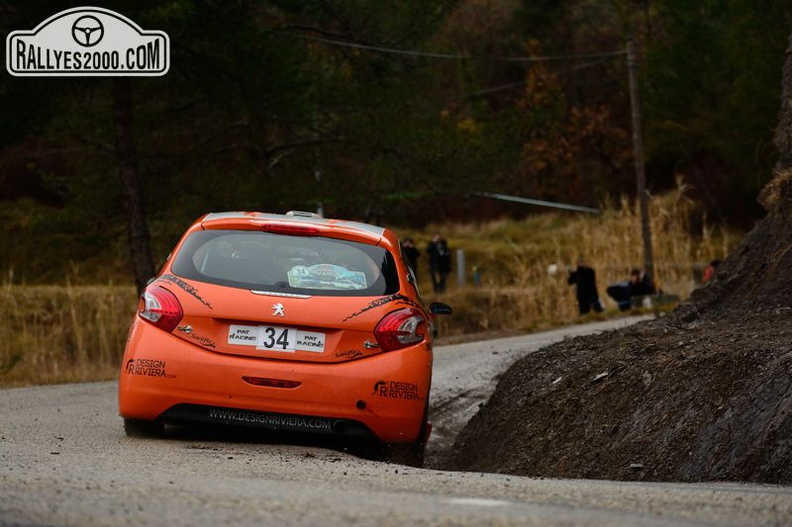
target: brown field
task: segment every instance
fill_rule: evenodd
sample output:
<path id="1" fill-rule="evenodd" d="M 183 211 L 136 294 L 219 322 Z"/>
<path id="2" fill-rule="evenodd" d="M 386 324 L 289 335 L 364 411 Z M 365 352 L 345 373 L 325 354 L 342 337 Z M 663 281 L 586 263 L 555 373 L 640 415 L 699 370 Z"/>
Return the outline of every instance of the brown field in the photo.
<path id="1" fill-rule="evenodd" d="M 567 284 L 567 268 L 575 265 L 581 256 L 596 270 L 598 287 L 606 312 L 592 317 L 612 316 L 619 313 L 614 302 L 604 292 L 608 285 L 627 279 L 631 269 L 643 267 L 643 247 L 640 219 L 635 207 L 625 199 L 619 208 L 606 207 L 601 215 L 546 214 L 517 222 L 506 220 L 482 224 L 434 226 L 425 233 L 403 233 L 414 238 L 418 246 L 423 249 L 432 232 L 439 232 L 446 238 L 453 252 L 457 249 L 464 249 L 467 271 L 466 287 L 457 287 L 452 279 L 448 292 L 440 298 L 454 307 L 455 315 L 441 322 L 444 335 L 506 330 L 528 331 L 572 323 L 579 318 L 573 286 Z M 665 294 L 678 296 L 684 301 L 699 284 L 704 268 L 712 259 L 723 259 L 742 236 L 706 226 L 695 238 L 689 234 L 688 224 L 694 204 L 685 197 L 685 189 L 682 184 L 677 191 L 652 199 L 650 210 L 656 284 Z M 431 292 L 426 254 L 418 259 L 423 292 Z M 472 282 L 473 266 L 479 271 L 481 286 L 475 287 Z M 554 274 L 550 272 L 550 265 L 558 266 Z"/>
<path id="2" fill-rule="evenodd" d="M 32 286 L 4 285 L 0 291 L 0 312 L 4 313 L 3 322 L 0 326 L 0 386 L 107 380 L 116 378 L 128 329 L 137 305 L 134 286 Z"/>

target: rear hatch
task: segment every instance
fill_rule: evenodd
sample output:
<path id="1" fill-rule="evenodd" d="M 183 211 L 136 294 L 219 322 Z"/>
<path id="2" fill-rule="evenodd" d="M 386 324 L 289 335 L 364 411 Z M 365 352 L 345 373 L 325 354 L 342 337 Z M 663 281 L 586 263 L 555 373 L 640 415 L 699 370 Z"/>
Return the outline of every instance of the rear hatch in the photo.
<path id="1" fill-rule="evenodd" d="M 399 294 L 398 274 L 393 256 L 383 247 L 358 241 L 317 236 L 305 236 L 246 230 L 212 229 L 191 233 L 178 251 L 169 270 L 159 277 L 156 284 L 176 295 L 183 309 L 183 316 L 173 334 L 200 347 L 221 353 L 269 359 L 335 363 L 379 353 L 373 330 L 387 310 L 413 303 Z"/>

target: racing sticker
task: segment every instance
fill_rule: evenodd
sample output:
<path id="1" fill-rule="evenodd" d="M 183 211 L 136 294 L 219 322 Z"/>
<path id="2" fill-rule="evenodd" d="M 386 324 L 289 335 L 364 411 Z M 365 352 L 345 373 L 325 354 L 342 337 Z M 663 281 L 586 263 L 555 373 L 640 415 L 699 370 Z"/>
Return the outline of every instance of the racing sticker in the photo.
<path id="1" fill-rule="evenodd" d="M 383 397 L 407 400 L 420 400 L 418 385 L 415 383 L 395 381 L 388 381 L 380 380 L 375 383 L 372 395 Z"/>
<path id="2" fill-rule="evenodd" d="M 258 339 L 258 326 L 251 326 L 231 325 L 229 329 L 228 344 L 244 345 L 249 346 L 255 346 Z"/>
<path id="3" fill-rule="evenodd" d="M 347 321 L 360 315 L 366 312 L 391 302 L 397 302 L 418 308 L 419 309 L 424 309 L 420 305 L 405 295 L 398 294 L 395 294 L 374 300 L 366 306 L 359 310 L 344 318 L 343 321 Z"/>
<path id="4" fill-rule="evenodd" d="M 176 374 L 170 374 L 166 372 L 166 361 L 155 359 L 129 359 L 125 367 L 125 373 L 131 375 L 167 378 L 175 378 Z"/>
<path id="5" fill-rule="evenodd" d="M 319 264 L 308 267 L 304 266 L 294 266 L 287 274 L 290 287 L 306 289 L 339 290 L 361 290 L 367 287 L 366 273 L 359 271 L 352 271 L 340 266 L 329 264 Z"/>
<path id="6" fill-rule="evenodd" d="M 340 358 L 351 359 L 363 356 L 362 352 L 358 350 L 351 349 L 349 350 L 340 350 L 335 353 L 335 358 Z"/>
<path id="7" fill-rule="evenodd" d="M 159 277 L 158 282 L 165 282 L 174 284 L 192 296 L 204 305 L 210 309 L 212 309 L 211 304 L 202 298 L 196 288 L 173 274 L 166 273 Z"/>
<path id="8" fill-rule="evenodd" d="M 296 344 L 296 348 L 301 350 L 317 352 L 323 352 L 325 344 L 325 333 L 312 332 L 297 330 Z"/>
<path id="9" fill-rule="evenodd" d="M 190 334 L 190 339 L 195 341 L 206 347 L 216 348 L 215 342 L 210 338 L 194 334 Z"/>

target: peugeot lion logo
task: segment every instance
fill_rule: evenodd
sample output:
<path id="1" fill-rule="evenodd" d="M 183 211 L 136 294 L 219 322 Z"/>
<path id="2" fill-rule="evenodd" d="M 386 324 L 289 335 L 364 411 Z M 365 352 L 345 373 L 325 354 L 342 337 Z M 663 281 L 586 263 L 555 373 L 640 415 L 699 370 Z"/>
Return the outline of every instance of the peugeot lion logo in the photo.
<path id="1" fill-rule="evenodd" d="M 276 303 L 272 305 L 273 312 L 272 316 L 279 316 L 284 317 L 285 315 L 284 311 L 284 307 L 282 303 Z"/>
<path id="2" fill-rule="evenodd" d="M 72 27 L 72 36 L 77 43 L 85 47 L 90 47 L 94 46 L 100 42 L 104 35 L 104 26 L 98 19 L 93 16 L 83 16 L 75 21 Z"/>

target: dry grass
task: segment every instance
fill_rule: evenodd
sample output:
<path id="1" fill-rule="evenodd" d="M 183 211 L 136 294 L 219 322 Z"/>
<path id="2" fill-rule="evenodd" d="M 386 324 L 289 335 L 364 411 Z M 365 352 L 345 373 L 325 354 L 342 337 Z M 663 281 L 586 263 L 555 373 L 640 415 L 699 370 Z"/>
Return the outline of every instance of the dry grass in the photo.
<path id="1" fill-rule="evenodd" d="M 481 287 L 459 286 L 452 277 L 448 291 L 440 299 L 454 306 L 455 315 L 439 320 L 442 337 L 484 332 L 499 334 L 526 331 L 572 323 L 578 320 L 574 289 L 566 283 L 566 269 L 582 254 L 597 272 L 600 293 L 606 305 L 606 313 L 589 317 L 602 318 L 619 314 L 613 302 L 604 298 L 606 285 L 626 279 L 631 268 L 640 267 L 643 259 L 640 220 L 632 204 L 624 200 L 619 208 L 608 208 L 600 215 L 547 214 L 520 221 L 498 221 L 480 224 L 434 226 L 420 233 L 400 230 L 401 236 L 412 236 L 422 250 L 433 232 L 442 232 L 453 249 L 465 249 L 469 277 L 475 265 L 481 274 Z M 0 291 L 0 386 L 116 379 L 129 325 L 136 309 L 136 295 L 133 286 L 40 286 L 4 285 Z M 651 213 L 657 283 L 667 292 L 687 298 L 697 285 L 703 263 L 725 256 L 740 236 L 707 229 L 699 240 L 689 237 L 686 224 L 693 205 L 685 198 L 683 185 L 675 192 L 652 200 Z M 424 294 L 431 300 L 427 258 L 424 252 L 419 261 L 419 274 Z M 547 273 L 551 263 L 560 266 L 556 274 Z"/>
<path id="2" fill-rule="evenodd" d="M 514 222 L 504 220 L 480 224 L 434 226 L 425 233 L 404 233 L 414 237 L 422 249 L 431 232 L 441 232 L 453 249 L 465 249 L 468 284 L 465 288 L 451 284 L 448 292 L 439 298 L 455 307 L 455 315 L 442 323 L 443 333 L 448 336 L 479 331 L 532 330 L 572 323 L 578 319 L 577 304 L 573 287 L 568 285 L 566 268 L 574 265 L 579 257 L 583 257 L 597 272 L 598 288 L 606 310 L 605 315 L 589 315 L 592 319 L 618 314 L 615 303 L 604 293 L 607 285 L 627 279 L 632 268 L 642 268 L 643 246 L 639 213 L 633 203 L 623 199 L 619 207 L 606 207 L 600 216 L 548 214 Z M 688 232 L 688 223 L 694 204 L 685 197 L 685 186 L 681 183 L 676 191 L 652 199 L 650 209 L 656 283 L 664 292 L 686 299 L 700 283 L 701 272 L 710 260 L 723 258 L 741 236 L 706 226 L 701 237 L 694 239 Z M 419 264 L 422 289 L 432 300 L 426 258 L 423 254 Z M 473 287 L 471 277 L 475 266 L 481 276 L 481 288 Z M 559 266 L 555 274 L 548 272 L 551 265 Z"/>
<path id="3" fill-rule="evenodd" d="M 138 304 L 134 286 L 26 286 L 4 285 L 0 291 L 0 311 L 3 315 L 0 327 L 0 386 L 107 380 L 117 377 L 128 329 Z"/>

